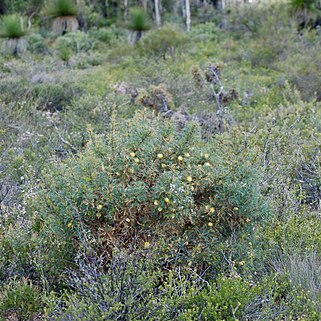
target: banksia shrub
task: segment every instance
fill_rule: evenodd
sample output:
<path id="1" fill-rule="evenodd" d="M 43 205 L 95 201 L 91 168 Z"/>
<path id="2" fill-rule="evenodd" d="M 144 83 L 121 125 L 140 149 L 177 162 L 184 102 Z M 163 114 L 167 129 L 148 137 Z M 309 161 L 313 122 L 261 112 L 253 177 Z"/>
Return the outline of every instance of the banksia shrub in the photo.
<path id="1" fill-rule="evenodd" d="M 52 245 L 58 242 L 71 257 L 82 245 L 82 239 L 90 240 L 97 252 L 110 257 L 115 248 L 130 249 L 138 248 L 145 249 L 159 247 L 176 254 L 181 250 L 181 246 L 187 246 L 191 254 L 194 250 L 202 255 L 206 251 L 212 251 L 211 244 L 249 226 L 266 215 L 267 211 L 260 194 L 256 170 L 252 168 L 244 155 L 234 155 L 227 158 L 227 153 L 215 138 L 206 142 L 202 141 L 199 125 L 194 123 L 187 124 L 179 133 L 172 122 L 151 118 L 150 114 L 137 115 L 133 120 L 113 124 L 111 132 L 105 138 L 93 135 L 84 153 L 57 165 L 44 175 L 44 185 L 35 199 L 33 207 L 38 213 L 38 232 L 44 235 L 44 240 L 50 236 Z"/>

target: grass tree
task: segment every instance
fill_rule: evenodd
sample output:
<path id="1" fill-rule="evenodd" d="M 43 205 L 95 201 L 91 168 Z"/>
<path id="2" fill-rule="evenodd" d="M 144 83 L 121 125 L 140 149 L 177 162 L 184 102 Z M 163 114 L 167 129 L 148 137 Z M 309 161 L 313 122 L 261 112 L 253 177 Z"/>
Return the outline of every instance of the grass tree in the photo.
<path id="1" fill-rule="evenodd" d="M 54 18 L 53 23 L 53 31 L 58 34 L 63 34 L 67 32 L 73 32 L 78 30 L 79 26 L 78 21 L 76 17 L 78 12 L 77 8 L 72 0 L 54 0 L 51 5 L 47 10 L 47 12 L 50 17 Z"/>
<path id="2" fill-rule="evenodd" d="M 148 16 L 143 8 L 133 8 L 129 13 L 129 19 L 128 28 L 134 32 L 135 32 L 135 43 L 137 43 L 140 39 L 142 37 L 142 33 L 145 31 L 149 30 L 151 26 L 150 25 Z"/>
<path id="3" fill-rule="evenodd" d="M 1 21 L 0 34 L 1 37 L 7 39 L 7 47 L 10 53 L 15 55 L 25 50 L 26 48 L 26 41 L 24 37 L 26 33 L 23 28 L 23 19 L 16 15 L 9 15 L 3 17 Z"/>
<path id="4" fill-rule="evenodd" d="M 310 19 L 318 12 L 318 9 L 320 5 L 320 0 L 290 0 L 289 4 L 291 10 L 300 21 L 303 27 L 304 27 L 308 24 Z"/>

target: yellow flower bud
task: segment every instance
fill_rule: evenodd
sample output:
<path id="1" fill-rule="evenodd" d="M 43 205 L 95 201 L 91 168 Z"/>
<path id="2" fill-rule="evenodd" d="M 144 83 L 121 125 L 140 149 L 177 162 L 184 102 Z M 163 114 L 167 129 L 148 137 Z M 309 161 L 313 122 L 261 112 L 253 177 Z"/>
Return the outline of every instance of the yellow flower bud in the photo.
<path id="1" fill-rule="evenodd" d="M 131 152 L 130 155 L 131 157 L 135 157 L 136 155 L 136 153 L 135 152 Z"/>
<path id="2" fill-rule="evenodd" d="M 183 157 L 182 156 L 178 156 L 178 161 L 183 161 Z"/>
<path id="3" fill-rule="evenodd" d="M 164 157 L 164 155 L 160 153 L 157 155 L 158 159 L 163 159 Z"/>
<path id="4" fill-rule="evenodd" d="M 212 222 L 208 222 L 208 226 L 211 227 L 213 226 L 213 223 Z"/>
<path id="5" fill-rule="evenodd" d="M 154 202 L 155 207 L 156 206 L 160 204 L 159 203 L 156 199 Z"/>
<path id="6" fill-rule="evenodd" d="M 214 213 L 215 211 L 215 210 L 212 206 L 209 210 L 209 213 Z"/>
<path id="7" fill-rule="evenodd" d="M 98 206 L 97 204 L 97 209 L 100 210 L 103 208 L 103 205 L 99 204 Z"/>
<path id="8" fill-rule="evenodd" d="M 134 160 L 137 164 L 138 163 L 141 161 L 137 158 L 134 158 Z"/>
<path id="9" fill-rule="evenodd" d="M 72 222 L 69 222 L 67 225 L 67 226 L 70 230 L 73 226 Z"/>
<path id="10" fill-rule="evenodd" d="M 188 153 L 183 154 L 186 156 L 184 157 L 190 157 L 190 154 Z"/>
<path id="11" fill-rule="evenodd" d="M 167 202 L 167 204 L 170 203 L 170 199 L 166 197 L 164 200 L 166 204 Z"/>
<path id="12" fill-rule="evenodd" d="M 193 180 L 191 176 L 189 176 L 185 179 L 189 182 L 193 182 L 191 181 Z"/>
<path id="13" fill-rule="evenodd" d="M 158 212 L 162 212 L 163 210 L 163 208 L 159 207 L 158 210 Z"/>
<path id="14" fill-rule="evenodd" d="M 124 219 L 126 220 L 126 222 L 130 223 L 132 221 L 128 218 Z"/>
<path id="15" fill-rule="evenodd" d="M 204 158 L 207 159 L 208 159 L 210 155 L 207 153 L 205 155 L 204 153 Z"/>

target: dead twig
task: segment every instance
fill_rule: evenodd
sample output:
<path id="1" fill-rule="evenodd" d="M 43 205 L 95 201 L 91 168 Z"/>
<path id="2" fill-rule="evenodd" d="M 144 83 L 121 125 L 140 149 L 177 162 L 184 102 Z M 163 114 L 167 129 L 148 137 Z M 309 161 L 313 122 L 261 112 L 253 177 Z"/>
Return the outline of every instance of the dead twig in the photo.
<path id="1" fill-rule="evenodd" d="M 64 144 L 71 148 L 71 150 L 75 153 L 79 152 L 78 151 L 71 143 L 64 139 L 60 133 L 58 128 L 54 121 L 51 119 L 49 120 L 54 127 L 59 138 Z"/>

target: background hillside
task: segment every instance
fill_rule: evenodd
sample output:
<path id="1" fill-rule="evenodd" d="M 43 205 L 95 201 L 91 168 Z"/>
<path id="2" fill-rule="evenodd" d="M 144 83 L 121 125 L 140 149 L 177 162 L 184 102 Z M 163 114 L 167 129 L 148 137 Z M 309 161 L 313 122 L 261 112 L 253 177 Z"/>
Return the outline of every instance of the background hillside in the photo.
<path id="1" fill-rule="evenodd" d="M 187 0 L 183 1 L 152 0 L 138 1 L 0 0 L 0 320 L 216 320 L 321 320 L 321 221 L 320 217 L 321 197 L 321 67 L 320 2 L 315 0 L 265 1 L 260 2 Z"/>

